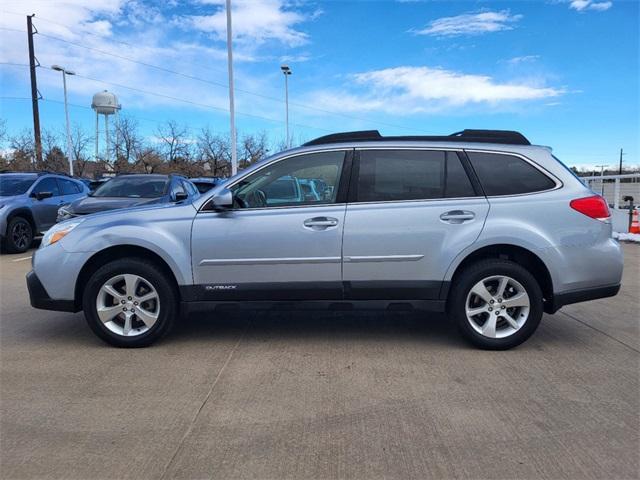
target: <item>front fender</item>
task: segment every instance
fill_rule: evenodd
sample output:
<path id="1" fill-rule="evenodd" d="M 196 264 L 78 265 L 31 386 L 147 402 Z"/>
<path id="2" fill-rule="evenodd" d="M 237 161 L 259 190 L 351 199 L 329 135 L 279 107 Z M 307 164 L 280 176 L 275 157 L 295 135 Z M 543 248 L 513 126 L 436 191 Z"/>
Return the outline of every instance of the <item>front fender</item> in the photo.
<path id="1" fill-rule="evenodd" d="M 161 257 L 171 269 L 179 285 L 192 284 L 193 279 L 190 254 L 191 230 L 195 212 L 191 205 L 170 208 L 142 210 L 135 212 L 122 212 L 88 218 L 71 233 L 61 240 L 62 247 L 69 252 L 88 252 L 95 253 L 116 246 L 134 246 L 147 249 Z"/>

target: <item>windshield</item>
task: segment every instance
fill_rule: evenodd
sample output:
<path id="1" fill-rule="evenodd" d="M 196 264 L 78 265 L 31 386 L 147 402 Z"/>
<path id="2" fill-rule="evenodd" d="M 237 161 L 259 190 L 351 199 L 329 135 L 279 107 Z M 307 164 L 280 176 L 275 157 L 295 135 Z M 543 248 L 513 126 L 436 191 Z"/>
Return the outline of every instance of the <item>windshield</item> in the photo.
<path id="1" fill-rule="evenodd" d="M 24 194 L 35 181 L 36 177 L 32 175 L 2 175 L 0 178 L 0 196 L 12 196 Z"/>
<path id="2" fill-rule="evenodd" d="M 168 179 L 155 177 L 133 177 L 121 176 L 108 181 L 96 189 L 92 196 L 95 197 L 115 197 L 138 198 L 156 198 L 161 196 L 165 193 Z"/>

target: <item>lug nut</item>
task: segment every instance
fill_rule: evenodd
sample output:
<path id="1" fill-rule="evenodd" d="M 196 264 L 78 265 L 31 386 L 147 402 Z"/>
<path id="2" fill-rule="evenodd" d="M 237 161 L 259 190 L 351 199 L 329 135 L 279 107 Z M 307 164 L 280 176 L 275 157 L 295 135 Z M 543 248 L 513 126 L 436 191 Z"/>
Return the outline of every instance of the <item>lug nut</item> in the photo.
<path id="1" fill-rule="evenodd" d="M 495 312 L 495 315 L 499 315 L 500 313 L 497 309 Z"/>
<path id="2" fill-rule="evenodd" d="M 137 306 L 138 304 L 137 300 L 135 303 L 134 301 L 134 305 Z"/>
<path id="3" fill-rule="evenodd" d="M 492 307 L 488 307 L 488 311 L 492 311 L 494 309 Z"/>
<path id="4" fill-rule="evenodd" d="M 500 303 L 502 303 L 503 300 L 501 299 L 503 298 L 499 298 L 498 301 Z"/>
<path id="5" fill-rule="evenodd" d="M 132 300 L 132 297 L 130 296 L 129 295 L 128 300 Z"/>
<path id="6" fill-rule="evenodd" d="M 502 304 L 501 309 L 504 309 L 507 308 L 503 305 Z"/>
<path id="7" fill-rule="evenodd" d="M 121 304 L 125 304 L 127 302 L 125 300 L 121 300 Z"/>
<path id="8" fill-rule="evenodd" d="M 124 309 L 123 307 L 123 311 L 126 312 L 127 310 L 126 306 Z"/>
<path id="9" fill-rule="evenodd" d="M 494 300 L 490 300 L 490 304 L 494 304 L 496 302 Z"/>

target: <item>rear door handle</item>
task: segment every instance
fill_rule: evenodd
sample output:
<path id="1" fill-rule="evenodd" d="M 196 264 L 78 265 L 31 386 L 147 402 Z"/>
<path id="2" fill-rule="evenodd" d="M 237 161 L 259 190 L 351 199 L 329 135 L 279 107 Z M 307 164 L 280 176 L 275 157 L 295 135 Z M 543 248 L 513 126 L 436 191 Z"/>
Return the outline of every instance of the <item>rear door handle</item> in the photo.
<path id="1" fill-rule="evenodd" d="M 330 227 L 334 227 L 338 225 L 338 221 L 336 218 L 328 217 L 313 217 L 315 218 L 306 219 L 304 222 L 304 226 L 311 229 L 316 230 L 322 230 L 326 229 Z"/>
<path id="2" fill-rule="evenodd" d="M 475 219 L 475 215 L 473 212 L 460 210 L 454 210 L 452 211 L 446 212 L 440 215 L 440 219 L 445 222 L 453 224 L 458 224 Z"/>

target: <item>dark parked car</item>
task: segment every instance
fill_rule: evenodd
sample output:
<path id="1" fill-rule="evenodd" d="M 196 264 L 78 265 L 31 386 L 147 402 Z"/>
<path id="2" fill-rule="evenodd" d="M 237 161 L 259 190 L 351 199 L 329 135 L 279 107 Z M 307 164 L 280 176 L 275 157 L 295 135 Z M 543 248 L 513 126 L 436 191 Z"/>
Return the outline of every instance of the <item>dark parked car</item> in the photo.
<path id="1" fill-rule="evenodd" d="M 217 177 L 199 177 L 197 178 L 193 178 L 189 179 L 197 188 L 201 194 L 207 192 L 224 181 L 225 179 Z"/>
<path id="2" fill-rule="evenodd" d="M 93 192 L 99 187 L 103 184 L 111 179 L 110 177 L 102 177 L 104 178 L 97 179 L 91 180 L 93 179 L 80 178 L 79 180 L 85 184 L 89 189 L 90 192 Z"/>
<path id="3" fill-rule="evenodd" d="M 21 173 L 4 172 L 0 174 L 0 239 L 2 244 L 9 253 L 20 253 L 25 251 L 30 247 L 34 237 L 43 233 L 56 223 L 56 212 L 60 206 L 84 197 L 89 193 L 89 189 L 82 182 L 64 175 L 46 172 L 30 173 L 25 172 Z"/>
<path id="4" fill-rule="evenodd" d="M 144 205 L 175 202 L 195 199 L 199 194 L 198 189 L 187 179 L 178 175 L 144 174 L 134 174 L 130 175 L 120 175 L 104 183 L 88 196 L 58 209 L 58 221 L 98 212 Z"/>

